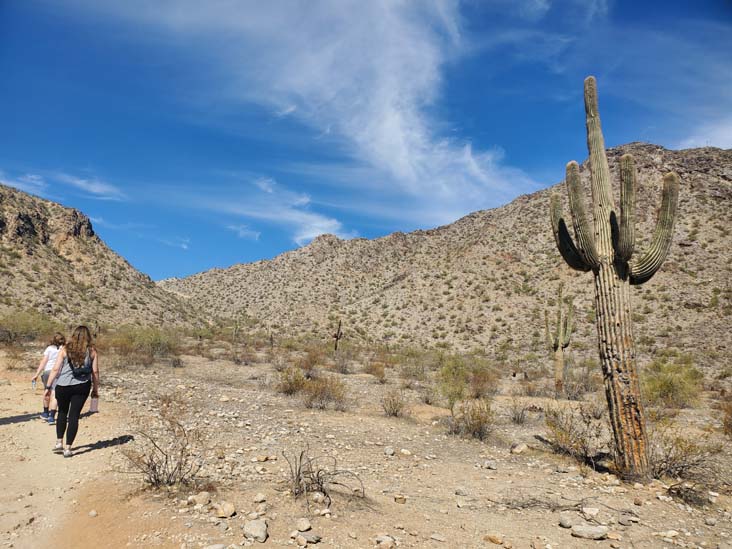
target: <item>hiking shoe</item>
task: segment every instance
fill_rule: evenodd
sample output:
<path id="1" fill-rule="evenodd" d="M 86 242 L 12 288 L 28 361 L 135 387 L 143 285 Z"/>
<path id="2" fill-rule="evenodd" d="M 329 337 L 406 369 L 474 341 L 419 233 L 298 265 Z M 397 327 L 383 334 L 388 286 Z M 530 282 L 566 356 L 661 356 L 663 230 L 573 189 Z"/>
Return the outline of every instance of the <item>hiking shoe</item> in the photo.
<path id="1" fill-rule="evenodd" d="M 64 458 L 71 458 L 72 456 L 72 452 L 70 448 L 66 448 L 63 450 L 63 454 Z"/>
<path id="2" fill-rule="evenodd" d="M 47 423 L 50 425 L 55 425 L 55 417 L 51 415 L 49 415 L 47 419 Z"/>
<path id="3" fill-rule="evenodd" d="M 63 445 L 64 444 L 60 443 L 57 442 L 52 449 L 53 453 L 59 454 L 64 452 Z"/>
<path id="4" fill-rule="evenodd" d="M 49 416 L 49 413 L 47 412 L 43 412 L 38 416 L 43 420 L 47 420 Z"/>

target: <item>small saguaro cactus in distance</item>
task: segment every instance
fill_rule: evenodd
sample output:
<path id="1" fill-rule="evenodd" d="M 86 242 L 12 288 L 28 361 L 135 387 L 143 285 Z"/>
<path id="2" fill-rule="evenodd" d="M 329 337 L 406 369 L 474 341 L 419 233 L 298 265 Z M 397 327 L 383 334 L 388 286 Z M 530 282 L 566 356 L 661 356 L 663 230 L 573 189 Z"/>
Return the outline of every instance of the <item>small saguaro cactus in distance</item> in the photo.
<path id="1" fill-rule="evenodd" d="M 598 109 L 596 79 L 590 75 L 584 82 L 587 139 L 590 161 L 592 205 L 593 220 L 587 220 L 578 163 L 571 161 L 566 168 L 566 182 L 575 237 L 573 241 L 563 216 L 559 196 L 553 195 L 551 201 L 551 222 L 556 244 L 564 260 L 573 269 L 586 272 L 591 271 L 594 279 L 596 320 L 599 351 L 610 418 L 615 444 L 617 466 L 625 478 L 648 478 L 648 442 L 637 371 L 630 310 L 630 286 L 645 283 L 656 273 L 665 259 L 671 243 L 678 199 L 679 176 L 672 172 L 664 175 L 661 206 L 652 240 L 645 254 L 635 256 L 635 208 L 636 172 L 632 155 L 626 154 L 620 159 L 620 209 L 616 210 L 612 196 L 608 164 Z"/>
<path id="2" fill-rule="evenodd" d="M 338 346 L 339 342 L 344 336 L 342 330 L 342 322 L 343 321 L 339 320 L 337 330 L 332 336 L 334 340 L 334 351 L 337 352 L 338 350 Z"/>
<path id="3" fill-rule="evenodd" d="M 571 336 L 573 329 L 573 318 L 574 308 L 571 298 L 565 309 L 565 305 L 562 298 L 563 290 L 563 284 L 560 284 L 558 291 L 557 310 L 556 325 L 550 331 L 549 311 L 545 308 L 545 330 L 547 343 L 553 352 L 554 366 L 555 390 L 555 398 L 560 398 L 564 392 L 564 371 L 565 367 L 564 350 L 569 346 Z"/>

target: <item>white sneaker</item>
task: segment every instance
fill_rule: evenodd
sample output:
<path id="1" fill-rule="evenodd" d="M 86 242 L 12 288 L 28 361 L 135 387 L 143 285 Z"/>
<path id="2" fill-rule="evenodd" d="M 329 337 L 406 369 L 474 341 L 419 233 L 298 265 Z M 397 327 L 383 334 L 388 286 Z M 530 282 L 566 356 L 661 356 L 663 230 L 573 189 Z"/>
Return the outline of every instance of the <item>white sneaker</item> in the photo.
<path id="1" fill-rule="evenodd" d="M 66 448 L 63 450 L 63 454 L 64 458 L 71 458 L 72 456 L 72 452 L 70 448 Z"/>
<path id="2" fill-rule="evenodd" d="M 57 453 L 58 454 L 63 453 L 63 444 L 58 442 L 57 442 L 52 449 L 53 453 Z"/>

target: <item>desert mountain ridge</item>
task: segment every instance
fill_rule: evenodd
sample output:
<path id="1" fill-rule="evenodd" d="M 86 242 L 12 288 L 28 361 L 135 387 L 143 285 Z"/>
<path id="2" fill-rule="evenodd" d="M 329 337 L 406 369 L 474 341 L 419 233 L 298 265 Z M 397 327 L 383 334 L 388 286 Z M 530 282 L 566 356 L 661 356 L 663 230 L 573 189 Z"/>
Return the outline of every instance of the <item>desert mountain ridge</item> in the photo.
<path id="1" fill-rule="evenodd" d="M 226 316 L 248 316 L 259 326 L 278 334 L 306 334 L 327 339 L 340 319 L 351 340 L 460 349 L 489 348 L 519 360 L 544 350 L 544 309 L 554 303 L 560 282 L 565 284 L 565 294 L 574 297 L 577 315 L 574 349 L 579 353 L 595 354 L 595 334 L 591 276 L 568 269 L 555 247 L 549 224 L 549 196 L 558 191 L 567 200 L 563 185 L 521 196 L 503 207 L 475 212 L 443 227 L 406 233 L 397 232 L 381 238 L 342 240 L 332 235 L 321 235 L 308 245 L 267 260 L 208 271 L 184 278 L 159 281 L 160 287 Z M 668 345 L 699 354 L 708 365 L 723 365 L 730 355 L 728 328 L 732 298 L 729 287 L 732 202 L 732 151 L 713 148 L 674 151 L 653 144 L 633 143 L 607 150 L 612 175 L 616 180 L 619 157 L 628 151 L 634 154 L 639 174 L 637 206 L 638 253 L 642 253 L 651 238 L 659 205 L 662 174 L 675 170 L 681 178 L 678 218 L 670 254 L 659 273 L 646 284 L 633 289 L 635 331 L 641 352 L 651 353 Z M 589 203 L 589 169 L 586 161 L 580 168 Z"/>

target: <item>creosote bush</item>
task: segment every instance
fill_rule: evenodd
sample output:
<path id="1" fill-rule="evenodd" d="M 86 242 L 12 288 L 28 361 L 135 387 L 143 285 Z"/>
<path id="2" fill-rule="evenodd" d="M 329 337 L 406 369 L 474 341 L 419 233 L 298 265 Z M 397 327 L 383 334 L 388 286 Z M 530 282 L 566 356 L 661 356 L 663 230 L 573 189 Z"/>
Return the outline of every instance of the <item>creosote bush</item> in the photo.
<path id="1" fill-rule="evenodd" d="M 698 399 L 702 389 L 703 374 L 693 366 L 691 355 L 672 356 L 659 357 L 650 363 L 645 369 L 642 376 L 644 396 L 650 404 L 672 408 L 682 408 L 690 406 Z"/>
<path id="2" fill-rule="evenodd" d="M 494 415 L 492 411 L 490 401 L 486 399 L 472 399 L 456 403 L 453 409 L 453 414 L 447 419 L 448 423 L 448 431 L 452 434 L 484 440 L 494 428 Z"/>
<path id="3" fill-rule="evenodd" d="M 305 377 L 300 368 L 290 366 L 279 372 L 279 378 L 276 387 L 277 391 L 286 395 L 294 395 L 300 392 L 304 388 L 306 381 Z"/>
<path id="4" fill-rule="evenodd" d="M 472 364 L 469 375 L 469 384 L 468 391 L 471 398 L 477 399 L 495 395 L 498 389 L 499 376 L 495 369 L 489 364 L 485 360 L 474 357 L 472 360 Z"/>
<path id="5" fill-rule="evenodd" d="M 527 418 L 528 411 L 530 406 L 527 402 L 519 398 L 513 398 L 509 405 L 509 416 L 513 424 L 521 425 L 525 423 Z"/>
<path id="6" fill-rule="evenodd" d="M 336 377 L 332 376 L 324 376 L 320 378 L 308 380 L 305 384 L 302 390 L 304 397 L 304 405 L 308 408 L 314 408 L 323 410 L 331 406 L 336 410 L 341 411 L 346 410 L 348 393 L 345 383 Z"/>
<path id="7" fill-rule="evenodd" d="M 385 384 L 387 381 L 384 364 L 382 362 L 372 361 L 369 362 L 364 370 L 364 372 L 371 375 L 375 377 L 377 381 L 381 384 Z"/>
<path id="8" fill-rule="evenodd" d="M 55 320 L 34 310 L 26 311 L 12 311 L 0 317 L 0 343 L 11 344 L 17 343 L 23 341 L 28 341 L 37 340 L 42 338 L 50 340 L 51 336 L 58 331 L 65 333 L 64 326 Z"/>
<path id="9" fill-rule="evenodd" d="M 610 444 L 610 438 L 603 422 L 595 418 L 591 407 L 584 403 L 577 408 L 570 406 L 558 406 L 546 409 L 545 414 L 545 420 L 549 435 L 549 442 L 552 448 L 556 453 L 568 455 L 581 463 L 595 467 L 597 460 L 607 454 L 607 449 Z"/>
<path id="10" fill-rule="evenodd" d="M 408 412 L 407 402 L 404 394 L 401 390 L 394 388 L 395 389 L 388 390 L 382 398 L 381 404 L 386 415 L 390 417 L 398 417 L 406 415 Z"/>
<path id="11" fill-rule="evenodd" d="M 453 415 L 455 406 L 459 401 L 465 398 L 469 373 L 465 364 L 461 358 L 456 356 L 446 357 L 443 365 L 438 374 L 438 384 L 439 390 L 442 395 L 447 401 L 448 407 Z"/>
<path id="12" fill-rule="evenodd" d="M 98 347 L 103 351 L 112 351 L 124 358 L 127 364 L 135 363 L 147 366 L 153 363 L 156 358 L 175 356 L 179 355 L 179 336 L 172 331 L 151 327 L 124 326 L 111 333 L 103 335 L 98 342 Z"/>
<path id="13" fill-rule="evenodd" d="M 720 458 L 724 447 L 720 442 L 714 441 L 709 433 L 689 434 L 667 421 L 663 421 L 649 426 L 649 463 L 653 477 L 659 479 L 675 479 L 679 478 L 685 481 L 692 481 L 709 485 L 713 485 L 720 479 L 721 467 Z"/>

